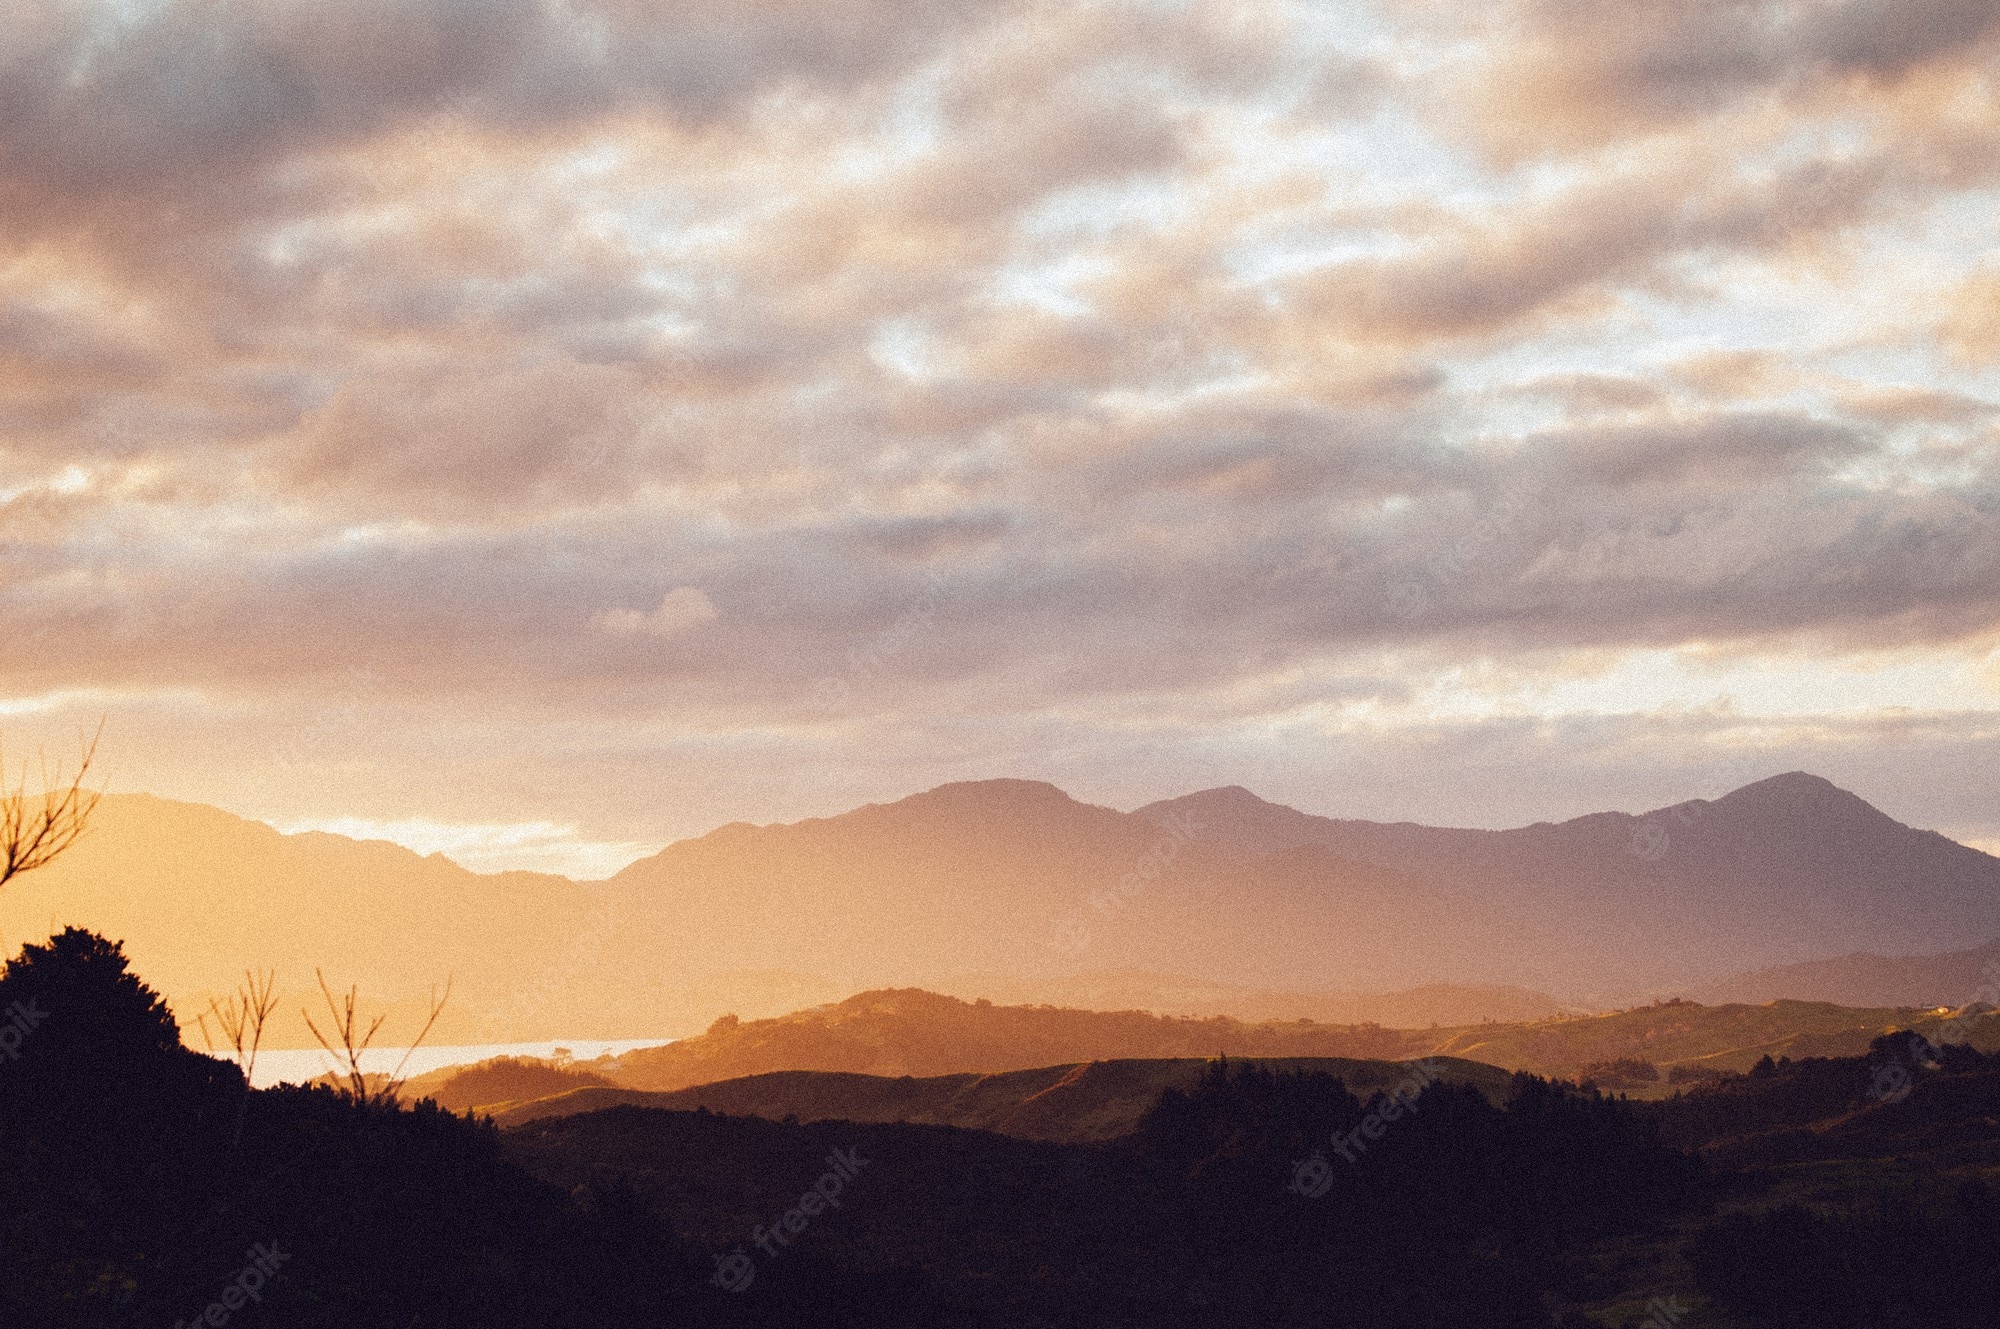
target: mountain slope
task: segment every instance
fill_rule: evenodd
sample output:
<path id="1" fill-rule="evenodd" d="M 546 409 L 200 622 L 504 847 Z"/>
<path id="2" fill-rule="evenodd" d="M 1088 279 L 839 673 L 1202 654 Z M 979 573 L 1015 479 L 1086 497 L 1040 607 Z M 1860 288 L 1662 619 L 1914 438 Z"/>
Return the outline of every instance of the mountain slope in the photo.
<path id="1" fill-rule="evenodd" d="M 337 989 L 355 983 L 376 1010 L 391 1008 L 383 1042 L 415 1033 L 430 986 L 454 979 L 453 999 L 437 1032 L 439 1041 L 480 1037 L 501 1026 L 522 982 L 519 976 L 550 937 L 579 929 L 589 909 L 588 890 L 564 878 L 530 873 L 477 875 L 438 855 L 424 857 L 396 845 L 318 833 L 289 835 L 213 808 L 138 795 L 104 797 L 84 837 L 54 864 L 10 882 L 0 904 L 9 934 L 75 923 L 123 940 L 191 1028 L 210 995 L 229 992 L 245 968 L 275 969 L 283 996 L 266 1046 L 312 1046 L 298 1013 L 303 1005 L 323 1010 L 313 971 L 321 966 Z"/>
<path id="2" fill-rule="evenodd" d="M 1012 1072 L 1062 1064 L 1107 1060 L 1302 1056 L 1395 1059 L 1413 1044 L 1409 1038 L 1389 1030 L 1293 1024 L 1249 1024 L 1224 1018 L 1201 1020 L 1167 1018 L 1137 1011 L 1098 1012 L 966 1002 L 915 988 L 865 992 L 835 1005 L 753 1022 L 720 1021 L 703 1036 L 627 1053 L 608 1071 L 599 1062 L 590 1068 L 626 1087 L 664 1092 L 767 1072 L 809 1070 L 893 1077 Z"/>
<path id="3" fill-rule="evenodd" d="M 788 825 L 733 825 L 675 845 L 599 884 L 524 873 L 480 876 L 438 857 L 324 834 L 291 835 L 211 809 L 136 796 L 108 798 L 90 835 L 61 862 L 10 884 L 0 903 L 0 927 L 16 935 L 71 922 L 123 937 L 190 1018 L 248 967 L 276 966 L 285 996 L 269 1046 L 310 1046 L 297 1010 L 318 1003 L 313 968 L 395 1009 L 383 1043 L 409 1036 L 429 985 L 453 977 L 453 999 L 435 1042 L 684 1036 L 729 1010 L 753 1019 L 883 986 L 950 988 L 963 994 L 1200 1011 L 1235 993 L 1251 1003 L 1240 1014 L 1447 1024 L 1468 1017 L 1451 1003 L 1313 1005 L 1270 994 L 1404 992 L 1427 985 L 1525 989 L 1596 1010 L 1768 968 L 1861 952 L 1918 954 L 1987 939 L 2000 927 L 2000 860 L 1894 821 L 1817 777 L 1794 774 L 1643 816 L 1615 812 L 1497 832 L 1330 820 L 1267 804 L 1242 790 L 1213 791 L 1127 813 L 1078 802 L 1051 785 L 1010 779 L 948 785 L 892 803 Z M 1493 998 L 1484 1015 L 1550 1014 Z M 1040 1065 L 1099 1055 L 1050 1049 Z M 965 974 L 995 975 L 990 993 L 966 985 Z M 1133 985 L 1115 975 L 1166 976 Z"/>
<path id="4" fill-rule="evenodd" d="M 986 1130 L 1026 1139 L 1073 1143 L 1108 1140 L 1131 1134 L 1167 1088 L 1191 1089 L 1213 1064 L 1203 1059 L 1151 1060 L 1125 1059 L 1060 1065 L 1012 1072 L 911 1078 L 808 1071 L 776 1072 L 666 1092 L 587 1088 L 505 1106 L 491 1114 L 502 1128 L 619 1105 L 707 1111 L 777 1120 L 920 1123 Z M 1336 1076 L 1358 1095 L 1391 1089 L 1412 1079 L 1411 1067 L 1399 1062 L 1327 1058 L 1258 1059 L 1255 1063 L 1280 1071 L 1316 1071 Z M 1471 1084 L 1496 1103 L 1504 1101 L 1511 1077 L 1506 1071 L 1458 1059 L 1439 1058 L 1428 1066 L 1441 1080 Z"/>
<path id="5" fill-rule="evenodd" d="M 1199 844 L 1234 859 L 1247 876 L 1315 872 L 1301 856 L 1317 851 L 1342 864 L 1367 864 L 1435 884 L 1412 900 L 1427 913 L 1447 912 L 1456 924 L 1435 929 L 1466 980 L 1494 979 L 1494 957 L 1480 958 L 1453 933 L 1477 935 L 1490 950 L 1511 950 L 1510 981 L 1572 993 L 1622 992 L 1862 950 L 1925 951 L 2000 933 L 2000 859 L 1899 823 L 1820 777 L 1795 772 L 1758 782 L 1713 801 L 1697 800 L 1643 814 L 1605 813 L 1500 832 L 1327 819 L 1266 803 L 1240 788 L 1212 790 L 1141 808 L 1137 814 L 1162 825 L 1194 825 Z"/>
<path id="6" fill-rule="evenodd" d="M 626 1089 L 667 1092 L 782 1072 L 833 1073 L 887 1078 L 1001 1074 L 1088 1062 L 1206 1058 L 1225 1053 L 1231 1060 L 1298 1058 L 1402 1061 L 1431 1056 L 1453 1057 L 1506 1069 L 1575 1077 L 1602 1063 L 1638 1059 L 1665 1069 L 1747 1070 L 1763 1056 L 1852 1056 L 1891 1030 L 1914 1029 L 1936 1039 L 2000 1048 L 2000 1017 L 1979 1008 L 1956 1017 L 1934 1010 L 1849 1008 L 1807 1002 L 1706 1006 L 1679 1000 L 1597 1015 L 1399 1031 L 1376 1027 L 1164 1017 L 1136 1011 L 1110 1012 L 966 1002 L 917 989 L 862 993 L 841 1003 L 758 1021 L 721 1020 L 704 1035 L 591 1063 L 587 1069 Z"/>
<path id="7" fill-rule="evenodd" d="M 1854 954 L 1755 971 L 1698 990 L 1691 995 L 1702 1001 L 1770 1001 L 1781 995 L 1853 1006 L 1963 1006 L 1976 1000 L 2000 1005 L 2000 940 L 1974 948 L 1929 955 L 1901 956 Z"/>

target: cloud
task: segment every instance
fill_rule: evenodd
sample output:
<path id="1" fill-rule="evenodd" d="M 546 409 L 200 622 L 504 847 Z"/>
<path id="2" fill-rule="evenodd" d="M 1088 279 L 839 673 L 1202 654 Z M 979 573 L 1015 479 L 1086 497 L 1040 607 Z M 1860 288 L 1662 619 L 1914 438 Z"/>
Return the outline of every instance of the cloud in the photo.
<path id="1" fill-rule="evenodd" d="M 1726 0 L 1698 5 L 1652 0 L 1612 8 L 1580 0 L 1516 0 L 1486 9 L 1479 27 L 1491 47 L 1473 75 L 1488 138 L 1514 148 L 1591 146 L 1619 137 L 1712 117 L 1760 99 L 1798 99 L 1853 78 L 1884 86 L 1928 68 L 1991 59 L 2000 16 L 1981 0 Z"/>
<path id="2" fill-rule="evenodd" d="M 668 592 L 657 607 L 650 612 L 626 609 L 604 611 L 593 619 L 599 630 L 613 636 L 645 636 L 661 638 L 678 636 L 693 628 L 713 621 L 720 615 L 704 591 L 690 587 L 680 587 Z"/>
<path id="3" fill-rule="evenodd" d="M 1988 266 L 1970 277 L 1953 295 L 1941 329 L 1944 343 L 1955 354 L 1972 363 L 1981 364 L 2000 363 L 2000 267 Z"/>
<path id="4" fill-rule="evenodd" d="M 1274 3 L 1074 6 L 536 3 L 117 5 L 18 5 L 0 39 L 0 642 L 0 704 L 73 692 L 109 699 L 166 767 L 209 770 L 163 719 L 227 748 L 238 724 L 273 734 L 268 787 L 351 789 L 386 823 L 436 794 L 388 769 L 465 745 L 474 774 L 442 825 L 516 825 L 552 816 L 518 791 L 602 739 L 588 784 L 606 798 L 707 790 L 711 765 L 774 810 L 866 784 L 836 769 L 870 742 L 925 772 L 986 771 L 1069 753 L 1084 771 L 1166 769 L 1337 704 L 1397 708 L 1412 686 L 1381 653 L 1410 652 L 1538 676 L 1658 649 L 1960 651 L 2000 625 L 1990 191 L 1996 167 L 1991 6 L 1859 3 L 1390 5 L 1350 15 Z M 348 715 L 303 757 L 281 735 L 325 712 Z"/>

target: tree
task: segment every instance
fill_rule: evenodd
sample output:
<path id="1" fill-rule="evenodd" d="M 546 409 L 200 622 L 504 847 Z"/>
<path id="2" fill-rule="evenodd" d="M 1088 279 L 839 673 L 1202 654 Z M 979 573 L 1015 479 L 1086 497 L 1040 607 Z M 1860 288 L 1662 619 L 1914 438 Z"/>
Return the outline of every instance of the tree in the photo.
<path id="1" fill-rule="evenodd" d="M 102 731 L 101 723 L 97 734 L 82 742 L 80 763 L 74 777 L 65 782 L 59 766 L 52 775 L 45 762 L 42 769 L 42 792 L 37 798 L 28 795 L 28 772 L 24 761 L 19 780 L 10 791 L 0 784 L 0 886 L 19 874 L 43 867 L 73 845 L 82 836 L 102 794 L 84 788 Z M 4 752 L 0 752 L 0 780 L 4 780 Z"/>

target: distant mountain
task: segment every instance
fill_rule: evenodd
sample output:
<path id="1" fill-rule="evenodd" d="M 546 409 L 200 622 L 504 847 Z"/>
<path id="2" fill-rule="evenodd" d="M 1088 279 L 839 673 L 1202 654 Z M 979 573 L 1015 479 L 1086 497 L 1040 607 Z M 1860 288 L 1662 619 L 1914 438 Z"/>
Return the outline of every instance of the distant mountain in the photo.
<path id="1" fill-rule="evenodd" d="M 1213 1064 L 1205 1059 L 1097 1061 L 994 1074 L 965 1074 L 916 1078 L 805 1071 L 767 1073 L 667 1093 L 583 1087 L 488 1112 L 502 1128 L 616 1106 L 694 1109 L 775 1120 L 920 1123 L 986 1130 L 1026 1139 L 1076 1143 L 1114 1139 L 1131 1134 L 1166 1088 L 1190 1089 Z M 1253 1063 L 1282 1071 L 1318 1071 L 1340 1078 L 1352 1092 L 1363 1095 L 1409 1083 L 1414 1073 L 1406 1063 L 1327 1058 L 1262 1059 Z M 1442 1081 L 1471 1084 L 1496 1103 L 1505 1101 L 1511 1075 L 1492 1066 L 1440 1057 L 1430 1067 Z"/>
<path id="2" fill-rule="evenodd" d="M 440 855 L 421 856 L 397 845 L 316 832 L 289 835 L 214 808 L 138 794 L 104 797 L 84 838 L 49 867 L 15 878 L 0 895 L 0 926 L 9 950 L 73 922 L 119 939 L 169 999 L 195 1047 L 204 1046 L 198 1018 L 210 997 L 229 994 L 246 968 L 276 970 L 281 998 L 265 1047 L 314 1047 L 300 1011 L 325 1011 L 313 974 L 317 966 L 338 990 L 357 985 L 367 1013 L 388 1012 L 378 1046 L 395 1046 L 420 1028 L 431 986 L 453 980 L 452 996 L 431 1043 L 485 1043 L 542 1039 L 642 1037 L 698 1030 L 723 1009 L 770 1015 L 847 994 L 813 977 L 771 970 L 668 975 L 648 988 L 646 1005 L 627 999 L 624 977 L 596 965 L 623 919 L 612 913 L 602 887 L 535 873 L 475 874 Z"/>
<path id="3" fill-rule="evenodd" d="M 57 864 L 8 884 L 0 924 L 16 935 L 70 922 L 124 938 L 189 1023 L 247 967 L 276 966 L 285 996 L 272 1046 L 311 1046 L 296 1012 L 318 1004 L 313 968 L 392 1009 L 386 1044 L 413 1032 L 427 987 L 451 975 L 456 985 L 437 1043 L 694 1034 L 723 1012 L 754 1019 L 885 987 L 947 988 L 967 997 L 1412 1027 L 1552 1015 L 1566 1002 L 1598 1009 L 1661 992 L 1685 993 L 1745 973 L 1854 953 L 1931 953 L 1993 936 L 2000 916 L 2000 860 L 1899 823 L 1817 777 L 1792 773 L 1708 801 L 1493 832 L 1332 820 L 1269 804 L 1240 789 L 1214 790 L 1127 813 L 1078 802 L 1051 785 L 1014 779 L 963 783 L 826 818 L 772 826 L 731 825 L 672 846 L 599 884 L 523 872 L 481 877 L 441 857 L 324 834 L 287 835 L 213 809 L 138 796 L 107 798 L 88 837 Z M 1019 1068 L 1101 1055 L 1051 1050 Z"/>
<path id="4" fill-rule="evenodd" d="M 1472 981 L 1510 981 L 1570 994 L 1630 994 L 1651 986 L 1718 981 L 1730 972 L 1824 958 L 1856 950 L 1917 952 L 2000 935 L 2000 859 L 1896 821 L 1818 776 L 1795 772 L 1756 782 L 1714 801 L 1696 800 L 1642 814 L 1606 813 L 1500 831 L 1334 820 L 1267 803 L 1242 788 L 1217 789 L 1147 806 L 1136 814 L 1161 826 L 1195 827 L 1198 844 L 1235 861 L 1243 878 L 1298 893 L 1346 888 L 1356 864 L 1406 876 L 1403 918 L 1418 921 L 1439 970 Z M 1407 945 L 1408 929 L 1389 926 L 1397 902 L 1349 889 L 1346 903 L 1362 934 L 1377 946 Z"/>
<path id="5" fill-rule="evenodd" d="M 1976 1001 L 2000 1005 L 2000 940 L 1975 948 L 1930 955 L 1892 957 L 1874 954 L 1858 954 L 1765 969 L 1695 990 L 1691 995 L 1704 1002 L 1775 1000 L 1780 995 L 1859 1006 L 1961 1007 Z"/>
<path id="6" fill-rule="evenodd" d="M 968 971 L 1006 975 L 1021 988 L 1106 971 L 1166 972 L 1191 982 L 1288 991 L 1388 991 L 1435 983 L 1524 987 L 1598 1005 L 1665 987 L 1718 981 L 1735 972 L 1883 946 L 1919 950 L 1993 932 L 2000 917 L 2000 859 L 1902 825 L 1818 777 L 1791 773 L 1731 793 L 1644 814 L 1607 813 L 1500 832 L 1329 820 L 1269 804 L 1240 789 L 1213 790 L 1126 814 L 1077 802 L 1050 785 L 1008 780 L 949 785 L 898 802 L 789 826 L 732 826 L 630 866 L 608 884 L 638 913 L 662 920 L 626 957 L 648 954 L 679 970 L 760 963 L 825 974 L 848 985 L 947 986 Z"/>

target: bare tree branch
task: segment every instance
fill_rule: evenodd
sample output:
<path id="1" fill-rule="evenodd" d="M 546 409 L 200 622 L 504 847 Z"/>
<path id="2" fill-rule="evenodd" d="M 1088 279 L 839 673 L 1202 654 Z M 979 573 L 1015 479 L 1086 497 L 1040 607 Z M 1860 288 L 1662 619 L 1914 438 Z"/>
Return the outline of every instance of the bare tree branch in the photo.
<path id="1" fill-rule="evenodd" d="M 362 1057 L 386 1017 L 378 1015 L 365 1031 L 360 1030 L 357 1010 L 358 988 L 351 985 L 343 1000 L 337 1001 L 321 970 L 316 968 L 315 972 L 329 1011 L 332 1036 L 320 1031 L 309 1010 L 304 1011 L 306 1023 L 318 1042 L 341 1065 L 337 1072 L 346 1079 L 349 1093 L 357 1102 L 367 1102 L 370 1096 L 361 1063 Z"/>
<path id="2" fill-rule="evenodd" d="M 220 1002 L 211 999 L 208 1013 L 214 1015 L 232 1051 L 232 1056 L 248 1084 L 254 1080 L 254 1068 L 265 1027 L 277 1004 L 275 992 L 275 971 L 267 970 L 260 973 L 246 969 L 243 982 L 235 995 Z M 206 1015 L 198 1017 L 204 1036 L 208 1040 L 207 1019 Z"/>
<path id="3" fill-rule="evenodd" d="M 392 1100 L 397 1098 L 406 1079 L 405 1072 L 410 1057 L 425 1040 L 449 999 L 453 978 L 448 974 L 444 992 L 440 995 L 433 986 L 427 1019 L 391 1075 L 382 1093 L 385 1098 Z"/>
<path id="4" fill-rule="evenodd" d="M 42 792 L 38 799 L 28 795 L 28 773 L 24 762 L 20 779 L 11 790 L 0 785 L 0 885 L 18 875 L 46 865 L 70 847 L 83 834 L 102 794 L 83 787 L 92 766 L 104 725 L 101 721 L 96 733 L 81 743 L 80 764 L 73 778 L 64 783 L 59 767 L 52 777 L 45 762 L 42 769 Z M 0 779 L 4 779 L 4 754 L 0 754 Z"/>
<path id="5" fill-rule="evenodd" d="M 321 970 L 315 971 L 329 1012 L 331 1035 L 320 1030 L 309 1010 L 304 1012 L 308 1027 L 325 1051 L 339 1063 L 335 1073 L 346 1081 L 346 1093 L 358 1103 L 393 1104 L 405 1082 L 404 1071 L 409 1059 L 431 1031 L 450 996 L 452 980 L 448 979 L 442 996 L 433 988 L 428 1017 L 395 1069 L 377 1090 L 371 1091 L 361 1064 L 364 1055 L 387 1016 L 378 1016 L 362 1030 L 358 1008 L 358 989 L 352 985 L 343 998 L 336 999 Z"/>

